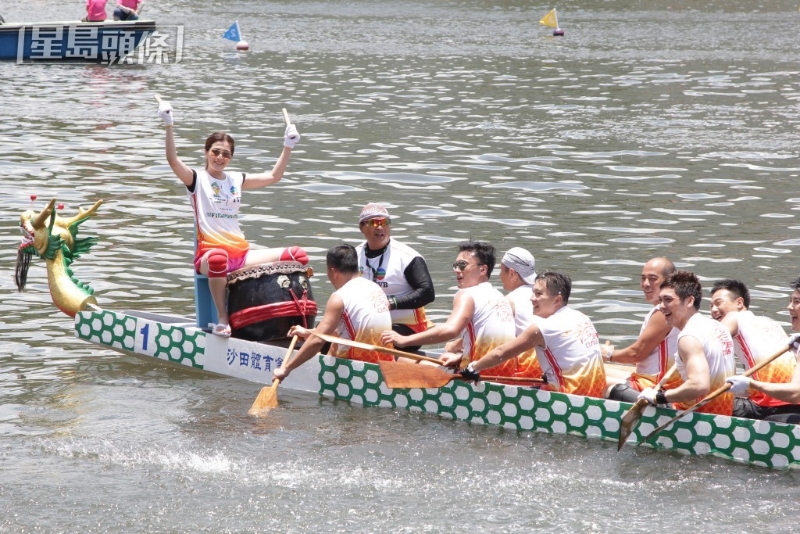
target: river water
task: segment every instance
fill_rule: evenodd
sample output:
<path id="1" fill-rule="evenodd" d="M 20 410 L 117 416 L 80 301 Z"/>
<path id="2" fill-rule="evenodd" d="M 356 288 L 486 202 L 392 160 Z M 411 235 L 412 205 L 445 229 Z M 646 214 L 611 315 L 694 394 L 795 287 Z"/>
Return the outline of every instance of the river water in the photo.
<path id="1" fill-rule="evenodd" d="M 429 310 L 434 320 L 446 319 L 456 287 L 450 266 L 462 239 L 490 240 L 500 252 L 521 245 L 535 253 L 538 270 L 559 269 L 573 277 L 572 304 L 591 316 L 602 338 L 624 343 L 635 337 L 646 308 L 637 285 L 642 263 L 663 254 L 709 283 L 718 278 L 739 277 L 751 287 L 754 310 L 787 324 L 788 283 L 799 275 L 794 258 L 800 245 L 797 130 L 800 123 L 796 1 L 567 1 L 557 6 L 565 37 L 557 38 L 537 21 L 553 6 L 513 1 L 209 1 L 148 1 L 144 15 L 185 31 L 180 64 L 104 66 L 0 64 L 0 174 L 3 185 L 0 286 L 0 532 L 282 532 L 637 531 L 687 528 L 731 532 L 792 530 L 799 510 L 798 474 L 629 447 L 616 454 L 615 444 L 572 437 L 519 433 L 382 409 L 369 409 L 281 390 L 280 407 L 259 421 L 245 415 L 260 387 L 249 383 L 163 367 L 114 354 L 73 339 L 71 321 L 51 305 L 42 262 L 33 263 L 26 292 L 17 294 L 12 281 L 20 212 L 55 196 L 70 211 L 103 199 L 99 214 L 81 227 L 81 236 L 99 236 L 99 245 L 73 265 L 76 276 L 94 287 L 101 307 L 191 315 L 191 213 L 184 191 L 166 164 L 154 92 L 173 103 L 180 156 L 199 166 L 202 141 L 212 130 L 227 129 L 238 142 L 231 167 L 251 172 L 270 168 L 283 142 L 281 108 L 286 106 L 303 136 L 282 182 L 245 195 L 243 226 L 250 240 L 261 246 L 304 245 L 318 273 L 324 273 L 324 251 L 335 243 L 358 243 L 357 212 L 367 201 L 387 202 L 393 218 L 392 234 L 426 255 L 438 295 Z M 1 5 L 6 22 L 78 19 L 84 3 L 34 0 Z M 252 50 L 242 54 L 220 35 L 237 19 Z M 322 306 L 332 290 L 323 275 L 314 277 L 315 298 Z"/>

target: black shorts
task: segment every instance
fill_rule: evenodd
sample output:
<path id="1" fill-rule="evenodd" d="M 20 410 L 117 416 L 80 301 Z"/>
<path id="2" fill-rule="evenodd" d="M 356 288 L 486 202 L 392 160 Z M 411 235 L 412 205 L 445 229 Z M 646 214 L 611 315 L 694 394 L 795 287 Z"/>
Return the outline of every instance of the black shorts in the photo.
<path id="1" fill-rule="evenodd" d="M 797 424 L 800 420 L 800 405 L 785 405 L 773 407 L 764 407 L 757 404 L 748 398 L 734 397 L 733 416 L 737 417 L 772 421 L 775 422 L 784 422 L 792 424 Z"/>

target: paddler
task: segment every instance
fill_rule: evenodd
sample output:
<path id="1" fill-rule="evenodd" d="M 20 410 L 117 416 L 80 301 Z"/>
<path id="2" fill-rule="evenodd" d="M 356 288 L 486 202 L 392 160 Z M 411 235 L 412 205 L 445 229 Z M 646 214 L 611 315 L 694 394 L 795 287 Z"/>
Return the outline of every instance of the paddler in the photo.
<path id="1" fill-rule="evenodd" d="M 299 247 L 263 249 L 251 249 L 239 225 L 239 210 L 242 198 L 242 190 L 264 187 L 278 182 L 284 174 L 292 150 L 301 137 L 293 123 L 287 126 L 284 134 L 283 149 L 271 172 L 247 174 L 225 170 L 233 158 L 235 145 L 232 137 L 226 133 L 216 131 L 206 139 L 204 147 L 205 164 L 203 169 L 192 169 L 178 157 L 174 137 L 174 122 L 173 109 L 169 102 L 160 100 L 158 116 L 163 119 L 166 127 L 166 157 L 171 168 L 180 181 L 185 185 L 194 213 L 197 239 L 194 262 L 196 272 L 208 276 L 209 289 L 217 312 L 218 322 L 212 329 L 212 334 L 223 337 L 229 337 L 231 332 L 226 304 L 227 273 L 244 267 L 277 261 L 298 261 L 302 264 L 308 264 L 307 254 Z"/>
<path id="2" fill-rule="evenodd" d="M 533 311 L 538 318 L 521 335 L 489 352 L 483 357 L 469 364 L 460 374 L 468 380 L 480 380 L 480 372 L 501 364 L 532 348 L 536 348 L 538 360 L 548 382 L 543 389 L 601 398 L 606 384 L 604 367 L 601 359 L 598 335 L 591 321 L 585 314 L 568 306 L 568 302 L 571 292 L 571 278 L 559 272 L 548 271 L 537 275 L 532 294 Z"/>
<path id="3" fill-rule="evenodd" d="M 495 249 L 489 242 L 471 241 L 459 244 L 459 252 L 453 265 L 459 290 L 454 297 L 452 311 L 445 323 L 436 325 L 427 330 L 406 336 L 390 330 L 384 331 L 381 337 L 382 345 L 399 348 L 448 342 L 441 359 L 448 365 L 460 367 L 463 360 L 474 361 L 493 349 L 514 338 L 515 329 L 513 312 L 507 299 L 488 281 L 495 265 Z M 492 376 L 514 376 L 517 369 L 516 360 L 492 370 Z"/>
<path id="4" fill-rule="evenodd" d="M 786 383 L 790 381 L 797 367 L 795 356 L 788 348 L 788 337 L 779 324 L 771 318 L 756 315 L 749 310 L 750 296 L 747 286 L 739 280 L 727 279 L 715 282 L 711 291 L 711 317 L 725 325 L 733 338 L 735 354 L 745 371 L 769 358 L 783 346 L 787 351 L 782 355 L 751 375 L 754 380 L 775 383 Z M 734 397 L 733 416 L 757 419 L 764 419 L 770 416 L 788 413 L 800 413 L 800 406 L 776 399 L 754 389 L 749 395 Z"/>
<path id="5" fill-rule="evenodd" d="M 660 309 L 669 325 L 679 330 L 676 364 L 683 383 L 676 387 L 665 389 L 645 388 L 638 396 L 652 404 L 672 404 L 676 409 L 683 410 L 691 407 L 710 393 L 725 384 L 725 379 L 734 373 L 735 367 L 733 341 L 728 331 L 721 323 L 699 313 L 702 296 L 702 288 L 697 275 L 686 271 L 675 271 L 661 285 L 659 295 Z M 733 394 L 727 391 L 696 410 L 700 412 L 731 416 L 733 407 Z"/>
<path id="6" fill-rule="evenodd" d="M 362 209 L 359 216 L 359 229 L 367 240 L 356 247 L 358 254 L 359 267 L 362 277 L 377 284 L 387 296 L 392 316 L 392 329 L 402 335 L 408 335 L 424 331 L 432 325 L 426 316 L 424 306 L 434 301 L 435 297 L 434 285 L 424 258 L 412 248 L 391 237 L 392 220 L 386 207 L 377 203 L 368 203 Z M 416 351 L 420 346 L 404 347 L 408 351 Z"/>
<path id="7" fill-rule="evenodd" d="M 323 317 L 315 329 L 323 334 L 334 335 L 349 340 L 372 345 L 378 344 L 383 331 L 391 328 L 391 318 L 388 299 L 378 286 L 360 275 L 357 252 L 351 245 L 339 245 L 328 250 L 326 257 L 327 276 L 335 290 L 328 299 Z M 280 368 L 273 371 L 273 377 L 281 381 L 298 367 L 316 355 L 325 344 L 321 338 L 312 335 L 310 331 L 300 326 L 295 326 L 287 333 L 290 337 L 296 335 L 306 340 L 295 356 Z M 334 344 L 332 344 L 330 354 L 338 357 L 375 363 L 380 360 L 394 361 L 394 357 L 380 352 Z"/>
<path id="8" fill-rule="evenodd" d="M 535 258 L 529 251 L 521 247 L 512 247 L 501 257 L 499 277 L 505 291 L 507 291 L 506 297 L 511 305 L 515 322 L 515 335 L 518 336 L 536 320 L 531 299 L 536 278 L 535 263 Z M 543 373 L 536 354 L 536 350 L 532 348 L 518 356 L 518 368 L 515 375 L 520 377 L 535 378 L 542 378 Z"/>
<path id="9" fill-rule="evenodd" d="M 638 337 L 634 343 L 622 349 L 615 349 L 613 345 L 608 344 L 600 345 L 604 361 L 612 363 L 636 364 L 635 372 L 623 378 L 612 375 L 607 369 L 607 391 L 606 395 L 609 399 L 634 403 L 643 389 L 655 386 L 672 366 L 677 348 L 678 330 L 667 323 L 659 306 L 659 294 L 661 283 L 676 270 L 673 262 L 664 257 L 655 257 L 646 262 L 641 273 L 640 284 L 645 300 L 653 306 L 645 317 Z M 667 382 L 667 388 L 677 385 L 680 380 L 677 374 L 675 378 Z"/>
<path id="10" fill-rule="evenodd" d="M 752 392 L 760 392 L 778 400 L 800 406 L 800 365 L 797 365 L 789 382 L 781 383 L 761 381 L 740 375 L 730 376 L 726 381 L 732 384 L 731 390 L 738 395 L 745 395 Z M 787 309 L 791 318 L 792 330 L 796 332 L 800 331 L 800 277 L 791 283 L 792 292 Z M 775 414 L 765 417 L 769 421 L 776 421 L 794 424 L 800 423 L 800 414 Z M 797 351 L 796 357 L 800 355 L 800 350 L 797 350 L 800 345 L 800 334 L 793 334 L 788 338 L 787 345 L 792 345 Z"/>

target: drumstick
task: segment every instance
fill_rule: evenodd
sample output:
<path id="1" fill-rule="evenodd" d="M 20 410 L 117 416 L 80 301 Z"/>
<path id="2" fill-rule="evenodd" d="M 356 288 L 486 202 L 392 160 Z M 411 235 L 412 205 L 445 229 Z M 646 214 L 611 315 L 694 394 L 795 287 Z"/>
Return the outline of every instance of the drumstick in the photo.
<path id="1" fill-rule="evenodd" d="M 288 113 L 286 109 L 287 108 L 282 108 L 282 111 L 286 126 L 290 126 L 291 125 L 291 121 Z"/>
<path id="2" fill-rule="evenodd" d="M 157 102 L 157 103 L 161 104 L 162 102 L 162 100 L 159 94 L 158 93 L 154 93 L 154 97 Z"/>

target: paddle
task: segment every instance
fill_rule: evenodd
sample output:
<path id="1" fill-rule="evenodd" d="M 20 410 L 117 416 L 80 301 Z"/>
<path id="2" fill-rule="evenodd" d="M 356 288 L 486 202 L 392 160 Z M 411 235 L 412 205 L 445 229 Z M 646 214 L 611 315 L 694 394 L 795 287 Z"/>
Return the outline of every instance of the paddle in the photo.
<path id="1" fill-rule="evenodd" d="M 638 399 L 628 411 L 622 416 L 618 442 L 618 451 L 620 450 L 629 437 L 632 432 L 633 427 L 641 418 L 644 410 L 648 404 L 648 401 L 644 399 Z M 677 364 L 673 364 L 658 383 L 655 388 L 657 390 L 662 387 L 677 368 Z"/>
<path id="2" fill-rule="evenodd" d="M 419 361 L 425 361 L 442 366 L 443 362 L 437 359 L 421 355 L 414 354 L 378 345 L 372 345 L 352 340 L 337 337 L 321 333 L 314 330 L 309 330 L 310 333 L 326 341 L 343 345 L 390 354 L 399 357 L 407 358 Z"/>
<path id="3" fill-rule="evenodd" d="M 256 416 L 262 416 L 271 409 L 277 407 L 278 403 L 277 396 L 277 388 L 280 381 L 274 378 L 272 385 L 263 387 L 248 412 L 249 415 Z M 292 339 L 281 365 L 281 369 L 285 367 L 291 356 L 296 343 L 299 337 L 295 335 Z"/>
<path id="4" fill-rule="evenodd" d="M 724 385 L 712 392 L 700 401 L 689 408 L 679 413 L 668 421 L 655 429 L 642 440 L 641 440 L 637 446 L 640 445 L 663 430 L 677 420 L 703 406 L 727 391 L 732 387 L 731 384 L 726 382 Z M 748 377 L 776 359 L 792 348 L 792 344 L 789 344 L 759 364 L 746 371 L 743 375 Z"/>
<path id="5" fill-rule="evenodd" d="M 398 362 L 380 361 L 378 363 L 387 386 L 391 389 L 399 389 L 418 388 L 422 389 L 442 387 L 453 380 L 465 380 L 461 375 L 448 372 L 441 369 L 429 366 L 422 366 L 405 362 Z M 529 384 L 544 384 L 547 380 L 534 378 L 490 376 L 481 376 L 481 381 L 500 381 L 521 382 Z"/>

